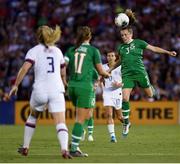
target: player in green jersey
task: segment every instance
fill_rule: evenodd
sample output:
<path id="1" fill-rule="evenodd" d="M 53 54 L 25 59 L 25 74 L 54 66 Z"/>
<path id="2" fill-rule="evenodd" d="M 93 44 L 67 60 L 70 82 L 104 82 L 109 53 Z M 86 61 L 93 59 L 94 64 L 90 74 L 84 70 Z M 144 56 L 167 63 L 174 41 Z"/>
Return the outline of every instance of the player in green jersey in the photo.
<path id="1" fill-rule="evenodd" d="M 91 32 L 89 27 L 85 26 L 78 28 L 76 40 L 76 45 L 72 47 L 66 52 L 65 57 L 66 63 L 68 63 L 69 72 L 68 93 L 73 103 L 73 104 L 76 108 L 76 121 L 73 128 L 72 133 L 72 139 L 71 143 L 70 154 L 75 157 L 83 157 L 88 156 L 87 154 L 83 153 L 79 150 L 79 143 L 81 139 L 83 131 L 83 124 L 85 120 L 85 119 L 89 119 L 91 116 L 91 108 L 94 108 L 95 102 L 93 83 L 93 72 L 94 68 L 96 69 L 99 74 L 105 77 L 109 77 L 110 75 L 109 73 L 105 71 L 102 67 L 100 55 L 99 50 L 93 46 L 90 45 L 91 36 Z"/>
<path id="2" fill-rule="evenodd" d="M 150 83 L 149 78 L 147 72 L 143 63 L 143 51 L 146 49 L 150 50 L 153 52 L 161 54 L 166 54 L 172 56 L 176 56 L 176 52 L 174 51 L 168 51 L 159 47 L 149 44 L 142 40 L 133 38 L 133 31 L 131 26 L 136 20 L 134 13 L 130 10 L 129 9 L 125 11 L 130 20 L 130 24 L 126 27 L 124 27 L 120 29 L 120 33 L 123 43 L 118 48 L 118 52 L 120 56 L 120 59 L 116 64 L 110 71 L 115 68 L 121 63 L 122 69 L 122 77 L 123 87 L 122 96 L 123 94 L 122 111 L 124 120 L 122 136 L 127 136 L 129 131 L 129 128 L 131 124 L 129 121 L 129 117 L 130 109 L 129 103 L 130 95 L 134 87 L 138 85 L 139 87 L 143 88 L 148 97 L 152 97 L 155 95 L 155 91 Z"/>

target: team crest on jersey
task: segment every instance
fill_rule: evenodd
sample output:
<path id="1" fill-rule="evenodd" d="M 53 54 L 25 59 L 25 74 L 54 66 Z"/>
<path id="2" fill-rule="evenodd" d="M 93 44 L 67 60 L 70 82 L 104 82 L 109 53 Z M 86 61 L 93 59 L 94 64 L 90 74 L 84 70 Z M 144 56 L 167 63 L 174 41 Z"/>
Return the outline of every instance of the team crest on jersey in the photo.
<path id="1" fill-rule="evenodd" d="M 131 50 L 135 48 L 135 46 L 133 42 L 132 44 L 131 42 L 130 47 Z"/>
<path id="2" fill-rule="evenodd" d="M 126 50 L 126 54 L 129 54 L 130 51 L 134 49 L 135 49 L 135 47 L 134 43 L 131 43 L 129 47 L 126 48 L 127 52 Z"/>

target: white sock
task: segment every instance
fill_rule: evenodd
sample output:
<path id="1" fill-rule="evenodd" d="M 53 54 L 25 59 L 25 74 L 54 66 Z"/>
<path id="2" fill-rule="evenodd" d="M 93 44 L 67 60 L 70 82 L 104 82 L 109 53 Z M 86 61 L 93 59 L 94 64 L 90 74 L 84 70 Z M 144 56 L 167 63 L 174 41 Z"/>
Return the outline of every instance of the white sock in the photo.
<path id="1" fill-rule="evenodd" d="M 25 148 L 29 148 L 30 143 L 35 130 L 36 124 L 36 120 L 38 120 L 34 117 L 30 115 L 29 116 L 27 120 L 25 125 L 24 136 L 24 142 L 23 147 Z"/>
<path id="2" fill-rule="evenodd" d="M 68 130 L 65 124 L 63 123 L 58 124 L 56 125 L 57 135 L 59 142 L 61 146 L 61 150 L 68 150 Z"/>
<path id="3" fill-rule="evenodd" d="M 111 137 L 114 136 L 115 136 L 114 125 L 115 124 L 108 124 L 107 127 L 108 127 L 108 131 Z"/>

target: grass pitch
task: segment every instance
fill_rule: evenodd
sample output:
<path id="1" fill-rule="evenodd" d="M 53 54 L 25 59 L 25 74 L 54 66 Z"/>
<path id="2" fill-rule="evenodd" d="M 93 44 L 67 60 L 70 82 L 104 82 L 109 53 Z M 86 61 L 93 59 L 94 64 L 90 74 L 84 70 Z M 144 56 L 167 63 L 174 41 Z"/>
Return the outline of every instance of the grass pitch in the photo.
<path id="1" fill-rule="evenodd" d="M 17 149 L 20 144 L 22 144 L 24 127 L 22 126 L 0 126 L 0 163 L 32 163 L 36 162 L 41 163 L 83 163 L 155 163 L 180 163 L 180 126 L 176 125 L 166 126 L 147 126 L 133 125 L 130 130 L 129 136 L 124 139 L 121 136 L 121 128 L 118 124 L 116 127 L 116 135 L 118 142 L 116 143 L 110 143 L 109 135 L 107 131 L 107 127 L 104 125 L 99 125 L 95 126 L 94 133 L 95 142 L 89 142 L 87 141 L 81 142 L 81 150 L 88 153 L 90 157 L 84 158 L 74 158 L 71 160 L 65 160 L 60 156 L 59 146 L 56 134 L 55 126 L 42 126 L 38 125 L 36 129 L 35 134 L 33 137 L 29 154 L 26 158 L 17 153 Z M 71 135 L 71 130 L 72 126 L 69 126 L 70 137 Z"/>

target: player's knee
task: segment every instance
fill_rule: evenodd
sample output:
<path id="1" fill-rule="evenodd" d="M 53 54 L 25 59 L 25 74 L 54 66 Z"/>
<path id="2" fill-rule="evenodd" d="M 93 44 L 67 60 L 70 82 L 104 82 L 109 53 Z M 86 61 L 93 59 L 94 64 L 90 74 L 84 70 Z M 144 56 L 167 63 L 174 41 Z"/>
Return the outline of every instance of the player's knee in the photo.
<path id="1" fill-rule="evenodd" d="M 123 95 L 123 102 L 128 102 L 129 100 L 129 96 L 127 95 Z"/>
<path id="2" fill-rule="evenodd" d="M 31 115 L 33 117 L 37 119 L 39 116 L 40 112 L 32 110 Z"/>
<path id="3" fill-rule="evenodd" d="M 85 119 L 89 119 L 93 116 L 90 114 L 88 115 L 87 115 Z"/>
<path id="4" fill-rule="evenodd" d="M 153 98 L 154 95 L 153 94 L 149 94 L 148 96 L 149 98 Z"/>
<path id="5" fill-rule="evenodd" d="M 107 112 L 106 117 L 108 120 L 111 119 L 112 119 L 112 113 L 108 113 Z"/>
<path id="6" fill-rule="evenodd" d="M 152 89 L 151 91 L 147 93 L 147 95 L 149 98 L 153 98 L 154 95 Z"/>
<path id="7" fill-rule="evenodd" d="M 129 98 L 125 96 L 124 98 L 123 96 L 123 102 L 128 102 L 129 100 Z"/>

